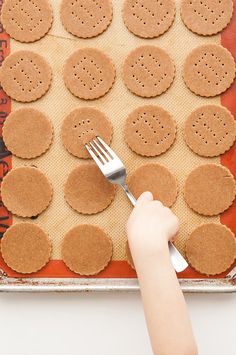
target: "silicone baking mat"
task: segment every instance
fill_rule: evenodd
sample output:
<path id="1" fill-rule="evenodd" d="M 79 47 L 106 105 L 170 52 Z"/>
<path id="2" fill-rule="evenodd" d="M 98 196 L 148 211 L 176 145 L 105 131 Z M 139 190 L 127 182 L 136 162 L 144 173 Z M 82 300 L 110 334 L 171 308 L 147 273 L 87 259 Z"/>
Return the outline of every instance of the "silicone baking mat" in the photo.
<path id="1" fill-rule="evenodd" d="M 30 221 L 39 225 L 49 234 L 53 244 L 53 251 L 51 260 L 47 266 L 37 273 L 25 277 L 81 277 L 68 269 L 61 260 L 60 245 L 63 238 L 67 231 L 77 224 L 84 223 L 97 224 L 109 234 L 113 241 L 114 252 L 112 261 L 106 269 L 96 277 L 101 278 L 135 278 L 135 273 L 126 261 L 125 250 L 125 225 L 132 207 L 120 188 L 112 205 L 100 214 L 89 216 L 84 216 L 77 213 L 68 206 L 64 199 L 63 192 L 63 186 L 68 175 L 74 167 L 85 162 L 69 154 L 62 145 L 60 138 L 60 127 L 63 119 L 70 111 L 78 107 L 89 106 L 95 107 L 106 113 L 113 125 L 114 132 L 112 146 L 125 163 L 129 172 L 144 163 L 151 162 L 157 162 L 166 165 L 176 176 L 179 183 L 179 194 L 173 210 L 181 220 L 181 229 L 175 245 L 184 253 L 184 245 L 189 233 L 200 224 L 210 222 L 224 223 L 236 233 L 236 203 L 225 213 L 218 217 L 204 217 L 197 214 L 188 208 L 183 198 L 183 184 L 188 173 L 197 166 L 209 162 L 220 163 L 226 166 L 236 175 L 236 146 L 220 158 L 202 158 L 193 153 L 185 144 L 182 133 L 184 122 L 189 114 L 196 108 L 205 104 L 221 104 L 227 107 L 236 116 L 236 82 L 223 96 L 209 99 L 199 97 L 190 92 L 185 85 L 182 78 L 182 69 L 185 58 L 192 48 L 205 43 L 220 43 L 229 49 L 236 58 L 236 10 L 230 25 L 221 35 L 206 37 L 195 35 L 186 28 L 180 18 L 180 0 L 176 1 L 176 17 L 173 25 L 168 32 L 156 39 L 141 39 L 130 33 L 125 26 L 122 19 L 122 0 L 113 0 L 113 21 L 109 28 L 101 35 L 92 39 L 79 39 L 66 32 L 61 23 L 59 15 L 60 0 L 51 0 L 54 14 L 54 21 L 51 30 L 43 39 L 31 44 L 23 44 L 9 38 L 1 27 L 0 42 L 1 63 L 9 53 L 22 49 L 27 49 L 37 52 L 46 58 L 53 70 L 53 81 L 49 92 L 41 99 L 30 104 L 22 104 L 9 99 L 0 89 L 0 120 L 1 128 L 9 112 L 20 107 L 31 107 L 39 109 L 48 114 L 54 126 L 54 141 L 49 151 L 38 159 L 27 160 L 19 159 L 9 154 L 1 140 L 1 179 L 13 167 L 35 165 L 46 173 L 53 185 L 54 193 L 52 202 L 48 209 L 36 219 Z M 122 81 L 121 74 L 122 63 L 131 50 L 143 44 L 150 44 L 159 46 L 167 51 L 174 60 L 176 67 L 176 77 L 172 86 L 167 92 L 156 98 L 144 99 L 136 96 L 128 91 Z M 144 104 L 154 104 L 159 105 L 171 113 L 177 122 L 178 130 L 176 142 L 167 152 L 157 158 L 144 158 L 137 155 L 130 150 L 125 143 L 122 132 L 127 115 L 134 109 Z M 90 101 L 81 100 L 73 96 L 64 85 L 62 77 L 63 64 L 67 59 L 77 48 L 92 47 L 101 49 L 111 57 L 115 65 L 117 74 L 115 84 L 111 91 L 101 99 Z M 1 203 L 0 209 L 1 229 L 1 236 L 9 225 L 23 220 L 10 214 Z M 182 278 L 203 278 L 204 276 L 189 268 L 178 276 Z M 24 276 L 9 269 L 0 258 L 0 267 L 11 277 L 20 277 Z M 227 272 L 218 277 L 226 276 Z"/>

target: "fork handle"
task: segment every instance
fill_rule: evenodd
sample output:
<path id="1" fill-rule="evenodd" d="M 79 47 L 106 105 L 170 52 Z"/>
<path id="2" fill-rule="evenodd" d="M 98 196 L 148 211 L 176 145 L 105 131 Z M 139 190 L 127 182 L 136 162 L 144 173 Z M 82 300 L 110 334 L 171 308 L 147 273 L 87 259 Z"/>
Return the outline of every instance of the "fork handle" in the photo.
<path id="1" fill-rule="evenodd" d="M 124 191 L 126 194 L 128 198 L 132 204 L 134 207 L 136 203 L 136 200 L 132 193 L 130 191 L 127 185 L 126 184 L 122 184 L 121 186 Z"/>
<path id="2" fill-rule="evenodd" d="M 173 243 L 169 242 L 169 249 L 171 261 L 174 268 L 176 272 L 180 272 L 185 270 L 188 266 L 188 264 L 184 258 L 174 245 Z M 127 185 L 126 184 L 122 184 L 121 186 L 124 191 L 129 199 L 133 206 L 135 206 L 136 202 L 136 200 L 135 198 L 130 191 Z"/>

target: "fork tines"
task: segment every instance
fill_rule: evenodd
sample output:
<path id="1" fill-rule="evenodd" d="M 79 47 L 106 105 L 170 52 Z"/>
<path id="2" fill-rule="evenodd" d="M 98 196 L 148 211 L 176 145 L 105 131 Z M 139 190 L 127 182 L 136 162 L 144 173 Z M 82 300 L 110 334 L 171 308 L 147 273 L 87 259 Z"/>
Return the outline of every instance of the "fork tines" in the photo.
<path id="1" fill-rule="evenodd" d="M 104 164 L 114 159 L 113 154 L 114 154 L 111 150 L 109 146 L 98 136 L 95 137 L 97 138 L 95 138 L 85 145 L 85 146 L 89 153 L 98 165 L 98 162 Z"/>

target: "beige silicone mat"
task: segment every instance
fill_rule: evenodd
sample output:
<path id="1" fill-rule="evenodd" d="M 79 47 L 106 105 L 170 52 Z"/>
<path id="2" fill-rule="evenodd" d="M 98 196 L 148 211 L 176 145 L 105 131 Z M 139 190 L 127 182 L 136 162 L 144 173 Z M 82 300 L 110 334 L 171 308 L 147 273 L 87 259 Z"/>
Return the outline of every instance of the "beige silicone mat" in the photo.
<path id="1" fill-rule="evenodd" d="M 114 245 L 114 260 L 125 260 L 125 225 L 129 214 L 132 208 L 122 191 L 118 190 L 115 200 L 109 208 L 102 213 L 92 216 L 84 216 L 77 213 L 70 208 L 64 200 L 63 191 L 63 186 L 69 172 L 78 164 L 83 164 L 84 161 L 72 156 L 63 148 L 60 138 L 60 127 L 63 119 L 73 108 L 85 106 L 93 106 L 105 112 L 113 123 L 114 132 L 112 147 L 118 153 L 125 163 L 129 172 L 145 162 L 157 162 L 165 165 L 177 176 L 179 183 L 179 195 L 173 209 L 181 221 L 181 230 L 176 244 L 183 253 L 183 247 L 188 233 L 201 223 L 212 221 L 219 221 L 218 217 L 206 218 L 196 214 L 188 208 L 184 201 L 182 193 L 184 180 L 189 172 L 196 166 L 209 162 L 219 162 L 219 158 L 209 159 L 199 157 L 190 151 L 184 142 L 182 135 L 183 123 L 190 112 L 201 105 L 208 103 L 215 104 L 220 103 L 220 98 L 206 99 L 195 96 L 186 87 L 182 79 L 182 68 L 185 57 L 195 46 L 205 43 L 220 43 L 220 35 L 207 38 L 195 35 L 185 28 L 180 18 L 179 8 L 180 0 L 176 0 L 177 14 L 173 25 L 168 32 L 159 38 L 150 40 L 141 39 L 135 36 L 128 31 L 122 21 L 122 0 L 113 0 L 114 15 L 112 23 L 106 32 L 94 39 L 79 39 L 67 33 L 60 22 L 59 14 L 60 0 L 51 0 L 54 13 L 54 21 L 52 29 L 46 37 L 33 44 L 21 44 L 11 39 L 11 52 L 22 49 L 30 49 L 40 54 L 46 58 L 53 68 L 53 81 L 49 92 L 41 99 L 29 105 L 19 103 L 12 101 L 12 111 L 23 106 L 33 107 L 41 110 L 48 114 L 53 123 L 55 133 L 52 147 L 46 154 L 39 158 L 28 161 L 13 157 L 13 167 L 25 165 L 35 165 L 44 171 L 52 182 L 54 190 L 53 200 L 49 208 L 34 221 L 48 232 L 53 242 L 53 259 L 60 259 L 60 244 L 63 237 L 68 230 L 79 223 L 88 223 L 97 224 L 105 230 L 112 238 Z M 121 73 L 122 64 L 129 51 L 136 47 L 145 44 L 150 44 L 159 46 L 167 51 L 173 58 L 176 66 L 177 72 L 174 83 L 168 91 L 159 97 L 151 99 L 145 99 L 137 97 L 128 91 L 122 82 Z M 123 140 L 123 127 L 127 116 L 134 108 L 145 104 L 155 104 L 161 106 L 172 114 L 178 125 L 177 141 L 169 151 L 157 158 L 143 158 L 130 151 Z M 117 75 L 115 84 L 111 91 L 102 99 L 87 102 L 74 97 L 64 86 L 62 78 L 62 71 L 65 60 L 77 49 L 82 47 L 95 47 L 104 50 L 112 59 L 116 67 Z M 14 224 L 22 219 L 14 217 Z"/>

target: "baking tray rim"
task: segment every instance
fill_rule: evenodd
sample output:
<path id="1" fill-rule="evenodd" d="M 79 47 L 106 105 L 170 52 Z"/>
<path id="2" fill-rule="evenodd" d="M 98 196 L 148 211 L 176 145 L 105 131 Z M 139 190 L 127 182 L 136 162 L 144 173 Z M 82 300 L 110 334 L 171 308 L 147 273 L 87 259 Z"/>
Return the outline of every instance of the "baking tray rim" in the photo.
<path id="1" fill-rule="evenodd" d="M 129 279 L 127 278 L 107 278 L 103 279 L 93 278 L 20 278 L 9 278 L 4 274 L 0 275 L 0 292 L 109 292 L 113 291 L 128 292 L 134 292 L 139 290 L 138 280 L 134 278 Z M 184 293 L 236 293 L 236 274 L 232 274 L 224 278 L 214 279 L 210 278 L 204 279 L 179 279 L 179 281 L 181 288 Z"/>

